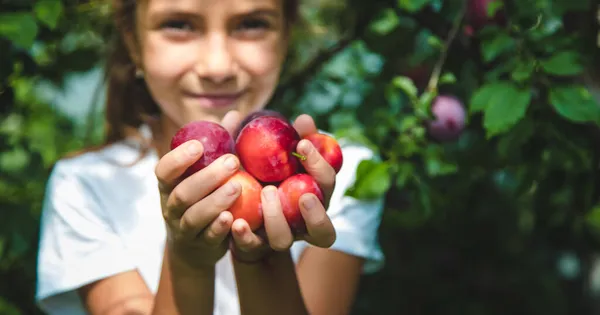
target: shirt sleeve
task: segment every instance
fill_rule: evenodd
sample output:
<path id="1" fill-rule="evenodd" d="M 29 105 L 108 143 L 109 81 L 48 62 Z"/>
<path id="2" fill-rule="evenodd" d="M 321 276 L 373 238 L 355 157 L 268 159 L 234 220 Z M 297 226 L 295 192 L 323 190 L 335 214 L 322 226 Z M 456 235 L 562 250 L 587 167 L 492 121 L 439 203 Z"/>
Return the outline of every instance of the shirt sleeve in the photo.
<path id="1" fill-rule="evenodd" d="M 381 249 L 378 237 L 378 233 L 384 206 L 383 198 L 374 200 L 361 200 L 345 195 L 346 190 L 353 185 L 357 168 L 362 160 L 368 160 L 374 157 L 374 153 L 366 147 L 355 145 L 342 145 L 342 151 L 344 159 L 343 165 L 336 178 L 336 186 L 330 201 L 330 205 L 327 212 L 336 230 L 337 239 L 330 249 L 339 251 L 365 259 L 363 273 L 369 274 L 380 270 L 384 263 L 384 255 Z M 297 261 L 302 252 L 309 244 L 303 241 L 294 244 L 292 248 L 292 254 Z"/>
<path id="2" fill-rule="evenodd" d="M 100 279 L 135 268 L 133 260 L 128 254 L 122 241 L 106 216 L 99 201 L 96 185 L 100 185 L 98 180 L 84 179 L 69 162 L 59 161 L 55 166 L 48 180 L 41 216 L 39 247 L 37 269 L 37 286 L 36 299 L 40 307 L 49 314 L 69 314 L 75 303 L 80 303 L 77 298 L 76 289 Z"/>

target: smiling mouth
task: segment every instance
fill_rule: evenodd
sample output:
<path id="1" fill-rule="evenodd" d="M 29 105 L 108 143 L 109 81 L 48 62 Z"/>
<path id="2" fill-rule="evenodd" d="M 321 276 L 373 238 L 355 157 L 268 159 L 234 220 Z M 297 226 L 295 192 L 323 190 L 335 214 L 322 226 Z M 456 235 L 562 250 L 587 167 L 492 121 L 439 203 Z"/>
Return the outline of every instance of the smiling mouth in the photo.
<path id="1" fill-rule="evenodd" d="M 190 93 L 186 95 L 195 100 L 201 106 L 205 108 L 225 108 L 232 107 L 235 103 L 244 93 L 239 91 L 238 93 L 224 94 L 200 94 Z"/>

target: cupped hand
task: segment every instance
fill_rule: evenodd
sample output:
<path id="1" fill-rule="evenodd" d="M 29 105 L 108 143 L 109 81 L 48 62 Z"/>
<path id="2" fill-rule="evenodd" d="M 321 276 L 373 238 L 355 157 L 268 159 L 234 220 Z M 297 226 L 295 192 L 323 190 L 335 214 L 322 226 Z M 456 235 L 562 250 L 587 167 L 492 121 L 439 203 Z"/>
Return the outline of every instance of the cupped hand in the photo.
<path id="1" fill-rule="evenodd" d="M 284 251 L 289 249 L 295 240 L 304 240 L 315 246 L 326 248 L 331 246 L 336 241 L 336 233 L 332 223 L 326 212 L 332 194 L 335 187 L 336 172 L 314 147 L 309 140 L 301 140 L 296 148 L 298 153 L 305 156 L 305 160 L 301 161 L 307 173 L 315 179 L 323 193 L 323 203 L 314 194 L 308 193 L 301 196 L 299 200 L 301 213 L 306 227 L 306 233 L 299 235 L 295 235 L 289 226 L 283 213 L 281 203 L 277 192 L 277 188 L 271 185 L 264 187 L 261 196 L 264 225 L 264 229 L 253 233 L 246 222 L 240 218 L 231 224 L 232 240 L 231 248 L 235 259 L 246 262 L 253 262 L 261 259 L 267 254 L 274 251 Z M 318 131 L 312 118 L 307 115 L 300 115 L 294 122 L 294 126 L 301 138 Z"/>
<path id="2" fill-rule="evenodd" d="M 227 211 L 239 196 L 241 191 L 241 185 L 227 179 L 239 169 L 240 163 L 236 156 L 229 154 L 223 155 L 203 169 L 185 178 L 181 178 L 185 171 L 202 156 L 203 148 L 199 141 L 191 140 L 165 154 L 159 161 L 155 169 L 155 173 L 158 179 L 162 210 L 167 229 L 167 243 L 170 248 L 172 257 L 193 268 L 199 268 L 214 265 L 228 251 L 228 235 L 232 226 L 233 218 L 232 214 Z M 233 113 L 224 117 L 222 124 L 226 129 L 231 130 L 231 126 L 238 120 L 237 113 Z"/>

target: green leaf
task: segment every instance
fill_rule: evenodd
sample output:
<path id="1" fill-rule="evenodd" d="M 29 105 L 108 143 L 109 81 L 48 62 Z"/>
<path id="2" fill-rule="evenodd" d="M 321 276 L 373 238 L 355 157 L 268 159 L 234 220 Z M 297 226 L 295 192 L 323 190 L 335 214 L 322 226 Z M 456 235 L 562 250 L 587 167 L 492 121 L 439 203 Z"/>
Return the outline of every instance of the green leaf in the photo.
<path id="1" fill-rule="evenodd" d="M 439 82 L 441 84 L 452 84 L 457 82 L 457 80 L 454 74 L 449 72 L 445 73 L 440 77 Z"/>
<path id="2" fill-rule="evenodd" d="M 548 59 L 540 62 L 542 67 L 546 73 L 559 76 L 571 76 L 579 74 L 584 70 L 583 66 L 579 60 L 579 54 L 575 52 L 569 51 L 563 51 L 559 52 Z"/>
<path id="3" fill-rule="evenodd" d="M 415 167 L 413 163 L 409 162 L 401 162 L 397 164 L 398 170 L 398 172 L 396 180 L 396 185 L 401 188 L 405 186 L 412 177 L 415 171 Z"/>
<path id="4" fill-rule="evenodd" d="M 600 107 L 586 88 L 582 86 L 576 86 L 562 87 L 558 86 L 550 90 L 549 95 L 549 101 L 558 114 L 559 114 L 564 118 L 576 123 L 593 122 L 600 123 Z"/>
<path id="5" fill-rule="evenodd" d="M 500 33 L 495 36 L 489 40 L 483 42 L 481 46 L 483 57 L 485 62 L 491 62 L 503 53 L 510 51 L 514 51 L 516 46 L 515 40 L 506 33 Z"/>
<path id="6" fill-rule="evenodd" d="M 399 8 L 403 9 L 411 13 L 417 12 L 418 11 L 425 7 L 430 1 L 431 0 L 397 0 L 397 4 Z"/>
<path id="7" fill-rule="evenodd" d="M 30 156 L 29 156 L 28 152 L 21 148 L 16 148 L 11 151 L 7 151 L 0 154 L 0 169 L 4 172 L 15 173 L 23 170 L 28 164 L 30 160 Z"/>
<path id="8" fill-rule="evenodd" d="M 63 10 L 63 5 L 61 0 L 38 0 L 35 4 L 33 9 L 38 20 L 39 20 L 46 25 L 51 29 L 55 29 L 62 14 Z"/>
<path id="9" fill-rule="evenodd" d="M 593 229 L 597 231 L 595 232 L 600 232 L 600 205 L 597 205 L 591 210 L 586 214 L 585 219 L 586 223 Z"/>
<path id="10" fill-rule="evenodd" d="M 391 185 L 390 166 L 385 162 L 381 162 L 373 160 L 363 160 L 359 165 L 356 172 L 356 182 L 346 191 L 346 195 L 354 197 L 358 199 L 376 199 L 382 197 L 387 192 Z"/>
<path id="11" fill-rule="evenodd" d="M 494 17 L 498 10 L 502 9 L 504 6 L 504 2 L 499 0 L 495 0 L 490 2 L 487 4 L 487 16 L 489 17 Z"/>
<path id="12" fill-rule="evenodd" d="M 503 88 L 495 90 L 485 111 L 483 124 L 488 138 L 505 132 L 509 130 L 523 118 L 529 106 L 531 99 L 531 92 L 527 89 L 520 89 L 512 85 L 505 85 Z"/>
<path id="13" fill-rule="evenodd" d="M 533 74 L 535 70 L 535 66 L 536 66 L 535 62 L 528 61 L 526 60 L 527 61 L 522 61 L 518 63 L 511 73 L 511 78 L 516 81 L 518 82 L 522 82 L 530 79 Z"/>
<path id="14" fill-rule="evenodd" d="M 417 93 L 418 91 L 413 81 L 409 77 L 403 76 L 399 76 L 394 78 L 392 82 L 393 86 L 400 89 L 406 93 L 408 97 L 413 98 L 413 99 L 417 97 Z"/>
<path id="15" fill-rule="evenodd" d="M 481 87 L 472 95 L 470 103 L 469 110 L 472 113 L 483 112 L 488 108 L 491 101 L 494 96 L 499 93 L 507 89 L 510 89 L 511 83 L 502 81 L 487 84 Z"/>
<path id="16" fill-rule="evenodd" d="M 432 177 L 447 175 L 457 172 L 458 166 L 452 163 L 448 162 L 444 160 L 444 152 L 441 147 L 437 146 L 430 146 L 425 150 L 426 168 L 427 174 Z"/>
<path id="17" fill-rule="evenodd" d="M 28 49 L 33 45 L 38 33 L 38 27 L 35 18 L 30 13 L 22 12 L 12 12 L 10 13 L 4 13 L 0 14 L 0 36 L 4 37 L 11 41 L 16 45 L 24 49 Z"/>
<path id="18" fill-rule="evenodd" d="M 383 10 L 382 14 L 378 17 L 372 21 L 369 27 L 374 33 L 381 35 L 385 35 L 391 32 L 397 28 L 400 24 L 400 20 L 397 14 L 392 9 L 388 8 Z"/>

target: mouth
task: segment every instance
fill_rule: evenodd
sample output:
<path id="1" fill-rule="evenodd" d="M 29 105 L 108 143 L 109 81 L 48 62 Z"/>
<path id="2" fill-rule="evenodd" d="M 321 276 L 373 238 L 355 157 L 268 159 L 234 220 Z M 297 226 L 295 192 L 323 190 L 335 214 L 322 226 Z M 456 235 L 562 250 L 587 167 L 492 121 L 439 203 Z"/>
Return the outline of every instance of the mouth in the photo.
<path id="1" fill-rule="evenodd" d="M 186 96 L 192 99 L 196 102 L 202 107 L 209 109 L 228 108 L 234 106 L 236 102 L 244 93 L 244 91 L 234 93 L 186 93 Z"/>

